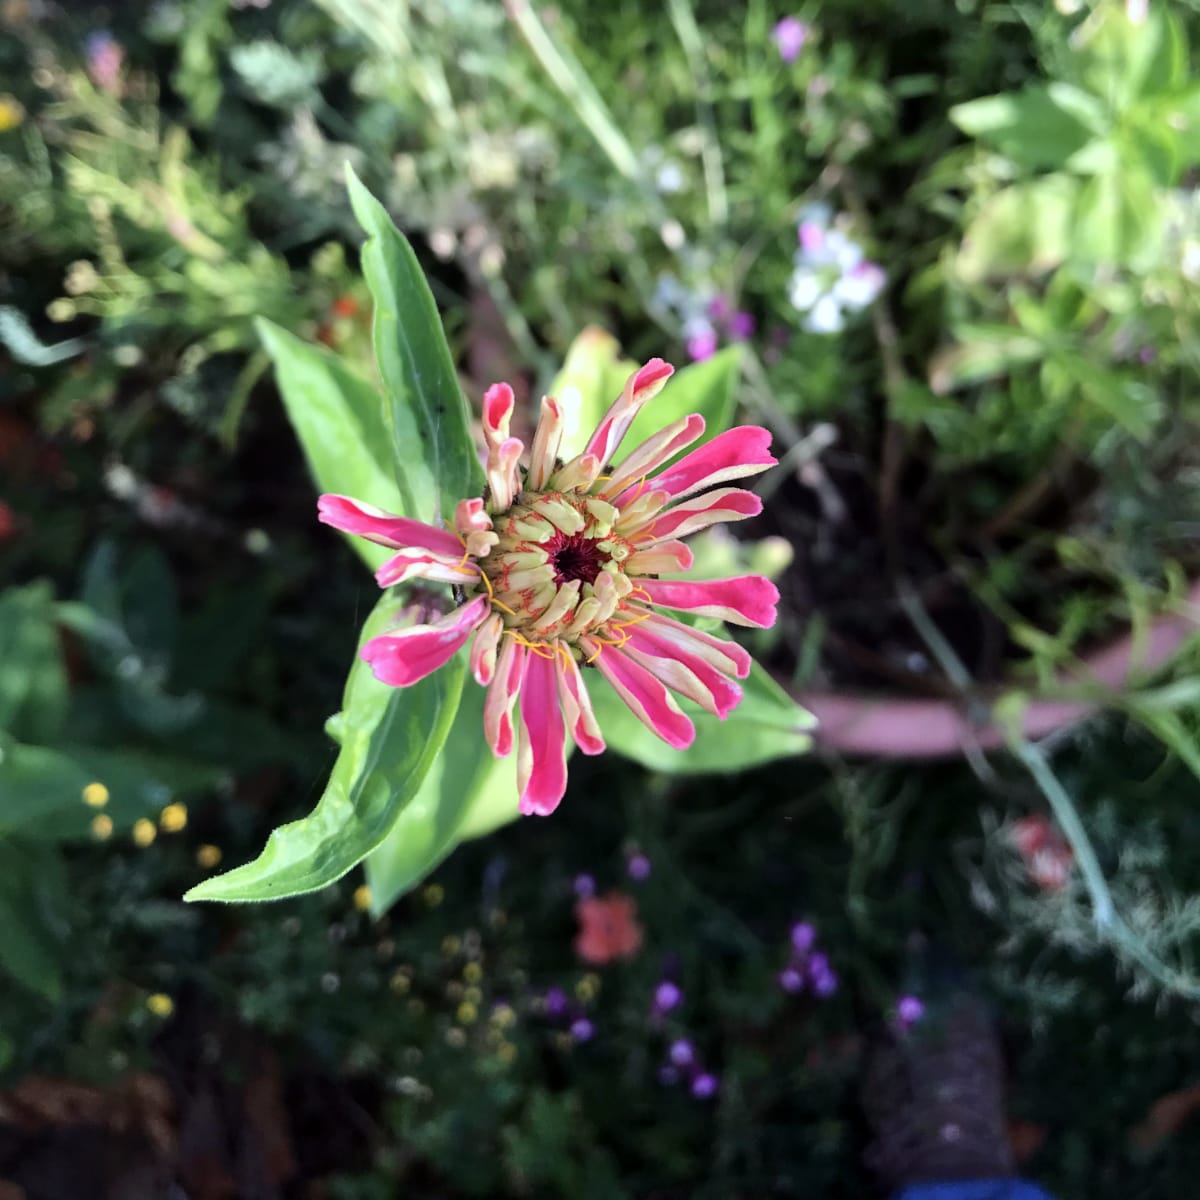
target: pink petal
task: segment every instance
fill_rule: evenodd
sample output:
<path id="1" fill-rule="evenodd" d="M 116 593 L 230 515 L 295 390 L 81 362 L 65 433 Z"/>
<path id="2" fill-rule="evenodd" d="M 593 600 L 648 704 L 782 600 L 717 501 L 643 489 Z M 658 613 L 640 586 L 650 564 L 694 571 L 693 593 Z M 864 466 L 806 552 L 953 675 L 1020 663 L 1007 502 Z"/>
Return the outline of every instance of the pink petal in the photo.
<path id="1" fill-rule="evenodd" d="M 502 645 L 493 679 L 488 689 L 484 707 L 484 731 L 487 742 L 497 757 L 505 757 L 510 753 L 513 743 L 512 709 L 520 690 L 526 667 L 527 649 L 512 638 L 508 638 Z"/>
<path id="2" fill-rule="evenodd" d="M 554 472 L 565 423 L 561 407 L 555 399 L 547 396 L 543 398 L 540 418 L 531 447 L 529 467 L 526 486 L 531 490 L 542 490 L 550 476 Z"/>
<path id="3" fill-rule="evenodd" d="M 434 623 L 414 626 L 389 634 L 380 635 L 365 643 L 360 650 L 360 655 L 370 666 L 373 674 L 381 681 L 392 686 L 405 687 L 417 682 L 445 664 L 464 644 L 490 609 L 487 596 L 480 596 Z"/>
<path id="4" fill-rule="evenodd" d="M 455 507 L 454 526 L 461 534 L 466 535 L 472 532 L 485 532 L 493 529 L 493 523 L 484 506 L 482 498 L 474 497 L 459 501 Z"/>
<path id="5" fill-rule="evenodd" d="M 660 613 L 652 613 L 637 606 L 630 606 L 635 613 L 651 613 L 640 626 L 661 640 L 675 646 L 679 652 L 678 656 L 685 659 L 700 658 L 724 674 L 734 674 L 738 678 L 746 678 L 751 670 L 752 660 L 748 652 L 736 642 L 721 639 Z"/>
<path id="6" fill-rule="evenodd" d="M 515 401 L 512 388 L 507 383 L 497 383 L 488 388 L 484 395 L 482 409 L 482 420 L 486 441 L 490 450 L 498 446 L 508 438 L 510 421 Z"/>
<path id="7" fill-rule="evenodd" d="M 560 700 L 571 734 L 576 744 L 584 754 L 595 755 L 604 751 L 605 747 L 580 670 L 573 656 L 569 652 L 562 655 L 562 662 L 557 676 Z"/>
<path id="8" fill-rule="evenodd" d="M 717 523 L 736 521 L 758 515 L 763 507 L 761 499 L 753 493 L 740 488 L 721 488 L 687 500 L 650 518 L 643 529 L 627 531 L 625 535 L 631 537 L 638 533 L 652 536 L 654 541 L 670 538 L 683 538 Z"/>
<path id="9" fill-rule="evenodd" d="M 617 650 L 586 638 L 581 641 L 591 655 L 599 652 L 593 660 L 594 664 L 614 688 L 636 716 L 652 731 L 675 749 L 686 749 L 695 738 L 695 729 L 691 721 L 682 712 L 662 682 L 644 668 Z"/>
<path id="10" fill-rule="evenodd" d="M 486 687 L 490 684 L 494 676 L 497 660 L 500 640 L 503 634 L 503 620 L 497 612 L 482 621 L 473 641 L 468 662 L 473 675 L 479 685 Z"/>
<path id="11" fill-rule="evenodd" d="M 490 448 L 486 465 L 486 475 L 491 494 L 490 505 L 493 511 L 502 512 L 510 507 L 519 486 L 518 463 L 524 449 L 524 443 L 518 438 L 508 438 Z"/>
<path id="12" fill-rule="evenodd" d="M 521 727 L 519 740 L 517 769 L 520 792 L 519 809 L 522 814 L 548 815 L 556 809 L 566 791 L 565 727 L 556 689 L 556 677 L 562 664 L 558 656 L 544 652 L 531 652 L 520 694 Z"/>
<path id="13" fill-rule="evenodd" d="M 583 453 L 594 455 L 603 466 L 608 464 L 628 429 L 642 407 L 660 391 L 674 371 L 673 366 L 658 358 L 653 358 L 631 376 L 621 394 L 603 417 Z"/>
<path id="14" fill-rule="evenodd" d="M 631 629 L 628 640 L 623 648 L 624 652 L 659 678 L 674 691 L 689 698 L 720 719 L 724 719 L 742 698 L 742 689 L 727 676 L 700 657 L 687 655 L 669 642 L 656 636 L 640 625 Z"/>
<path id="15" fill-rule="evenodd" d="M 716 617 L 734 624 L 767 628 L 774 624 L 779 594 L 774 584 L 762 576 L 749 575 L 714 581 L 639 580 L 639 585 L 649 596 L 653 603 L 665 607 L 694 612 L 698 615 Z"/>
<path id="16" fill-rule="evenodd" d="M 694 557 L 687 545 L 677 539 L 658 542 L 653 546 L 636 552 L 626 560 L 626 570 L 631 575 L 658 575 L 686 571 L 693 565 Z"/>
<path id="17" fill-rule="evenodd" d="M 386 546 L 423 549 L 435 555 L 456 556 L 461 559 L 463 546 L 451 532 L 418 521 L 393 515 L 371 505 L 337 494 L 324 494 L 318 498 L 318 520 L 338 529 Z"/>
<path id="18" fill-rule="evenodd" d="M 619 492 L 628 485 L 644 478 L 651 472 L 680 453 L 698 439 L 705 431 L 705 419 L 697 414 L 692 414 L 674 423 L 648 439 L 631 452 L 621 463 L 611 480 L 606 482 L 600 495 L 612 495 Z"/>
<path id="19" fill-rule="evenodd" d="M 704 488 L 732 479 L 759 473 L 776 464 L 777 460 L 768 452 L 772 436 L 768 430 L 755 426 L 743 426 L 728 430 L 697 449 L 649 482 L 655 491 L 661 490 L 678 499 Z M 632 497 L 630 488 L 614 501 L 619 508 Z"/>
<path id="20" fill-rule="evenodd" d="M 383 563 L 375 573 L 376 580 L 380 587 L 389 587 L 418 578 L 430 581 L 462 584 L 478 580 L 479 576 L 477 569 L 465 565 L 465 556 L 460 546 L 458 555 L 451 557 L 431 554 L 419 550 L 403 549 Z"/>

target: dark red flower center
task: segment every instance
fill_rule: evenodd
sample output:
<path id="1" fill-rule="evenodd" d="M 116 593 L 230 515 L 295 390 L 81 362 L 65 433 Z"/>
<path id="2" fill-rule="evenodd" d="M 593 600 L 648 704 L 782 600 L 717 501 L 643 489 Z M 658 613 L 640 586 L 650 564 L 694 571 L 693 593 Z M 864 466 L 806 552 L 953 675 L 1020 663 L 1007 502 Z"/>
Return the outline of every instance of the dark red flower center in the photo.
<path id="1" fill-rule="evenodd" d="M 601 550 L 594 539 L 584 534 L 566 535 L 558 532 L 545 546 L 555 573 L 554 582 L 559 585 L 576 579 L 587 584 L 593 583 L 602 568 L 609 560 L 609 556 Z"/>

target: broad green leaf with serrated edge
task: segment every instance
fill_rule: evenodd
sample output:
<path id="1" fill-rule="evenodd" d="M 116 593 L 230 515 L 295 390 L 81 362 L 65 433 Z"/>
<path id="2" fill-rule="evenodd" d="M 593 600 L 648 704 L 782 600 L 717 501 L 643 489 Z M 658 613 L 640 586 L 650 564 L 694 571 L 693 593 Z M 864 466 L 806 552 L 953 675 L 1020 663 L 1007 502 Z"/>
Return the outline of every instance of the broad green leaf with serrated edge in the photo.
<path id="1" fill-rule="evenodd" d="M 485 480 L 470 432 L 468 409 L 459 385 L 433 297 L 411 246 L 347 163 L 347 184 L 356 218 L 369 236 L 362 253 L 363 273 L 374 300 L 373 337 L 376 356 L 385 391 L 384 419 L 388 428 L 396 469 L 412 490 L 415 507 L 404 514 L 434 524 L 451 515 L 458 500 L 480 494 Z"/>
<path id="2" fill-rule="evenodd" d="M 740 683 L 744 690 L 743 700 L 724 721 L 705 713 L 690 701 L 679 700 L 680 706 L 696 725 L 696 738 L 688 750 L 675 751 L 644 726 L 615 692 L 594 673 L 589 673 L 589 692 L 598 721 L 608 747 L 652 769 L 669 774 L 690 774 L 737 771 L 806 752 L 810 747 L 814 719 L 778 686 L 764 669 L 755 662 L 748 678 Z"/>
<path id="3" fill-rule="evenodd" d="M 368 856 L 365 865 L 373 913 L 382 914 L 402 895 L 422 880 L 456 848 L 467 834 L 463 830 L 472 814 L 482 809 L 509 813 L 509 819 L 517 817 L 518 792 L 515 775 L 516 755 L 497 760 L 483 736 L 483 709 L 486 690 L 468 682 L 461 704 L 441 755 L 428 773 L 416 798 L 403 810 L 384 841 Z"/>
<path id="4" fill-rule="evenodd" d="M 276 379 L 291 424 L 303 449 L 311 473 L 319 491 L 343 494 L 405 516 L 417 510 L 416 498 L 391 466 L 391 439 L 384 421 L 382 401 L 374 388 L 351 371 L 342 360 L 321 347 L 307 343 L 261 317 L 255 322 L 259 337 L 275 365 Z M 349 542 L 372 570 L 395 552 L 359 537 L 349 537 Z"/>
<path id="5" fill-rule="evenodd" d="M 441 751 L 459 705 L 466 668 L 465 657 L 460 653 L 443 667 L 409 688 L 393 688 L 376 680 L 365 662 L 357 658 L 347 680 L 342 712 L 326 726 L 341 746 L 326 790 L 311 815 L 273 831 L 262 854 L 251 863 L 201 883 L 185 895 L 186 900 L 243 901 L 275 900 L 316 890 L 340 878 L 384 840 L 406 806 L 416 798 L 430 768 Z M 360 644 L 394 626 L 401 613 L 401 602 L 386 594 L 367 619 Z"/>

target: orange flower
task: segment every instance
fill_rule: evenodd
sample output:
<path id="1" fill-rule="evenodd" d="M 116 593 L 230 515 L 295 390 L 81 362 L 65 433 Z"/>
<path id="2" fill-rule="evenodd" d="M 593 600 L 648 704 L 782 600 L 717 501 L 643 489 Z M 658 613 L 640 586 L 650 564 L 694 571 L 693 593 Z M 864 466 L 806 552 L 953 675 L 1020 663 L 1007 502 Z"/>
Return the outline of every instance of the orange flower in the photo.
<path id="1" fill-rule="evenodd" d="M 1035 814 L 1016 821 L 1010 829 L 1010 839 L 1024 862 L 1031 880 L 1043 891 L 1052 892 L 1059 891 L 1066 885 L 1074 863 L 1074 855 L 1062 832 L 1045 815 Z"/>
<path id="2" fill-rule="evenodd" d="M 642 930 L 636 919 L 636 904 L 632 898 L 618 893 L 610 893 L 605 896 L 579 899 L 575 911 L 580 924 L 580 931 L 575 941 L 575 949 L 580 958 L 591 964 L 604 965 L 618 958 L 629 958 L 636 954 L 642 943 Z"/>

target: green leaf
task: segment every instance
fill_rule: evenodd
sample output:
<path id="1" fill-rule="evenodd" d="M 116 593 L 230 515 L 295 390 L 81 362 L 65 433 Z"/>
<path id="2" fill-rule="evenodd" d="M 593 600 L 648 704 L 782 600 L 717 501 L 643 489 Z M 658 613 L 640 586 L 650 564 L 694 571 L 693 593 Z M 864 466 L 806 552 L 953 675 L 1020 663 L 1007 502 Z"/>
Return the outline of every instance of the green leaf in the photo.
<path id="1" fill-rule="evenodd" d="M 1123 169 L 1095 176 L 1085 184 L 1080 194 L 1074 223 L 1072 253 L 1077 260 L 1093 264 L 1112 264 L 1135 267 L 1149 263 L 1156 255 L 1164 234 L 1164 222 L 1158 193 L 1149 174 L 1134 165 L 1128 165 Z"/>
<path id="2" fill-rule="evenodd" d="M 674 751 L 639 721 L 612 688 L 598 679 L 589 688 L 596 716 L 608 746 L 648 768 L 671 774 L 721 773 L 742 770 L 768 762 L 805 753 L 811 745 L 812 716 L 792 700 L 761 666 L 754 662 L 750 676 L 740 683 L 744 690 L 743 700 L 723 722 L 687 700 L 679 700 L 680 706 L 696 724 L 696 739 L 685 751 Z"/>
<path id="3" fill-rule="evenodd" d="M 386 395 L 384 411 L 397 471 L 412 492 L 415 506 L 404 514 L 437 525 L 461 498 L 480 495 L 484 484 L 483 472 L 470 431 L 468 406 L 461 392 L 434 300 L 413 249 L 347 162 L 347 183 L 355 215 L 368 236 L 362 255 L 364 275 L 374 300 L 373 336 L 375 352 Z"/>
<path id="4" fill-rule="evenodd" d="M 62 863 L 57 851 L 8 840 L 0 842 L 0 967 L 19 983 L 52 1002 L 58 1001 L 62 994 L 62 959 L 67 887 Z"/>
<path id="5" fill-rule="evenodd" d="M 52 591 L 49 584 L 40 582 L 0 592 L 0 729 L 32 741 L 52 741 L 57 737 L 65 719 L 68 700 L 66 676 L 58 636 L 53 622 L 54 610 Z"/>
<path id="6" fill-rule="evenodd" d="M 731 427 L 735 409 L 735 391 L 741 354 L 740 346 L 729 346 L 705 361 L 689 365 L 672 376 L 662 393 L 642 409 L 627 433 L 615 458 L 618 462 L 643 441 L 674 422 L 693 413 L 703 416 L 706 423 L 705 433 L 689 450 L 695 449 Z"/>
<path id="7" fill-rule="evenodd" d="M 936 353 L 929 366 L 929 383 L 934 393 L 942 395 L 976 383 L 1005 376 L 1015 369 L 1037 362 L 1046 353 L 1043 344 L 1039 339 L 1018 332 L 1007 326 L 980 326 L 961 326 L 955 332 L 961 343 Z"/>
<path id="8" fill-rule="evenodd" d="M 378 916 L 387 910 L 397 899 L 421 881 L 467 837 L 467 822 L 482 813 L 506 814 L 497 824 L 517 817 L 518 792 L 515 774 L 516 755 L 496 759 L 483 736 L 483 710 L 486 690 L 469 684 L 441 754 L 429 771 L 416 797 L 401 813 L 384 841 L 367 857 L 365 865 L 373 912 Z"/>
<path id="9" fill-rule="evenodd" d="M 1064 84 L 1030 86 L 1019 92 L 994 95 L 957 105 L 950 109 L 950 119 L 965 133 L 986 142 L 1017 164 L 1032 169 L 1058 167 L 1106 128 L 1103 110 L 1084 92 Z"/>
<path id="10" fill-rule="evenodd" d="M 561 453 L 565 460 L 581 452 L 601 418 L 620 393 L 629 376 L 637 369 L 638 364 L 621 357 L 618 340 L 603 329 L 590 326 L 577 335 L 569 348 L 562 368 L 550 387 L 550 394 L 562 402 L 565 417 Z"/>
<path id="11" fill-rule="evenodd" d="M 1141 97 L 1176 90 L 1186 84 L 1188 76 L 1186 40 L 1180 22 L 1161 5 L 1152 5 L 1143 20 L 1132 20 L 1123 5 L 1110 1 L 1098 7 L 1092 19 L 1084 24 L 1076 36 L 1082 77 L 1087 87 L 1118 113 L 1127 110 Z"/>
<path id="12" fill-rule="evenodd" d="M 1064 174 L 1053 174 L 1002 189 L 986 201 L 965 230 L 956 265 L 958 276 L 968 283 L 979 282 L 989 278 L 1019 273 L 1038 275 L 1059 266 L 1067 256 L 1071 243 L 1072 218 L 1080 186 L 1078 181 Z"/>
<path id="13" fill-rule="evenodd" d="M 321 347 L 307 343 L 262 317 L 255 323 L 260 338 L 275 367 L 277 383 L 289 417 L 319 491 L 344 494 L 398 514 L 412 516 L 419 510 L 419 499 L 432 486 L 426 466 L 399 476 L 391 464 L 391 440 L 385 420 L 382 401 L 373 387 L 353 373 L 341 359 Z M 347 534 L 349 542 L 372 570 L 376 568 L 394 551 Z"/>
<path id="14" fill-rule="evenodd" d="M 201 883 L 186 894 L 185 900 L 244 901 L 274 900 L 314 891 L 340 878 L 383 842 L 404 809 L 415 799 L 450 730 L 460 702 L 466 665 L 463 653 L 412 687 L 397 689 L 376 681 L 367 664 L 357 657 L 347 680 L 342 712 L 326 726 L 341 746 L 327 787 L 311 815 L 274 830 L 260 856 L 251 863 Z M 400 601 L 386 593 L 366 621 L 360 644 L 396 625 Z"/>

